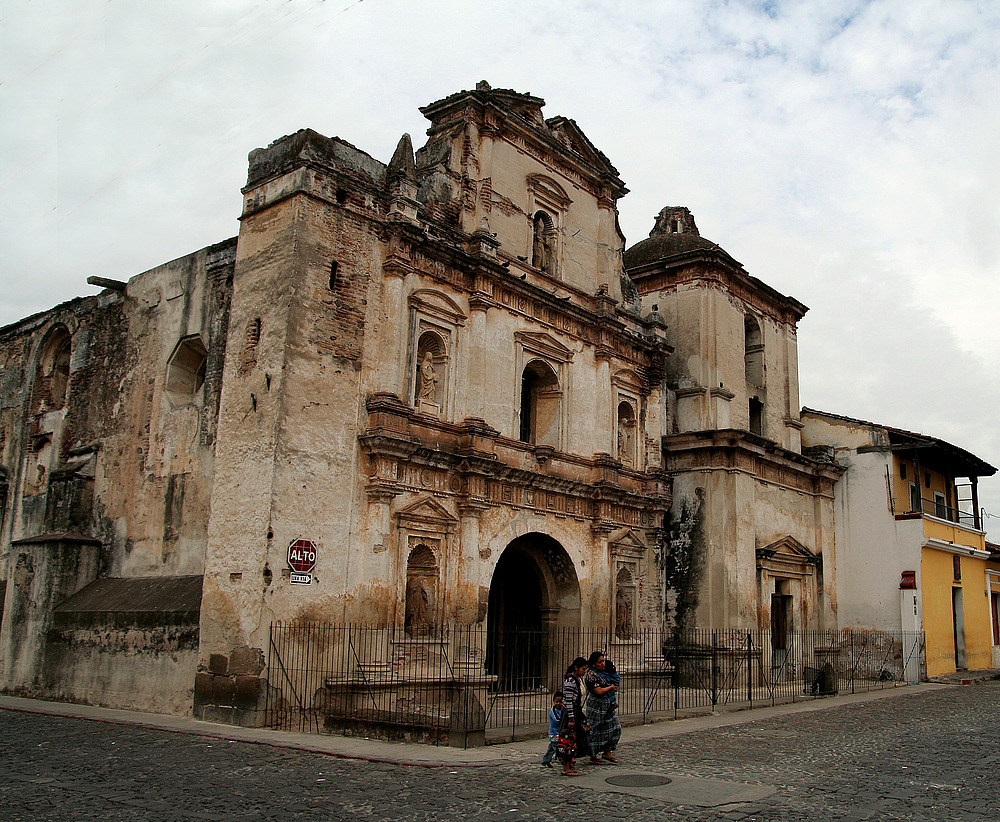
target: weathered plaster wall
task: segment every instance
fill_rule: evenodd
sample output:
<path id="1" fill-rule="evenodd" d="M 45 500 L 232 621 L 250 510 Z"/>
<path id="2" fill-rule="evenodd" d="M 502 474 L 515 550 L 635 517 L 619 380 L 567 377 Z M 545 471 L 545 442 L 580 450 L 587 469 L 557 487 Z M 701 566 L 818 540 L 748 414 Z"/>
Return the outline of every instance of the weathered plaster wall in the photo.
<path id="1" fill-rule="evenodd" d="M 837 600 L 835 590 L 835 548 L 832 531 L 832 499 L 807 494 L 773 483 L 768 483 L 746 471 L 715 470 L 707 472 L 680 473 L 674 477 L 670 553 L 677 568 L 667 578 L 668 621 L 679 627 L 767 628 L 770 624 L 770 594 L 774 592 L 774 576 L 791 580 L 796 608 L 792 630 L 818 630 L 837 625 Z M 823 559 L 822 571 L 810 566 L 801 582 L 796 575 L 760 571 L 756 550 L 791 538 Z"/>
<path id="2" fill-rule="evenodd" d="M 601 284 L 607 284 L 615 299 L 620 299 L 619 277 L 621 244 L 615 225 L 616 210 L 610 200 L 600 201 L 571 174 L 553 165 L 550 159 L 544 164 L 521 147 L 499 138 L 483 146 L 489 157 L 489 165 L 482 169 L 481 176 L 490 178 L 493 201 L 487 211 L 481 197 L 471 230 L 486 216 L 501 245 L 502 251 L 511 257 L 526 257 L 530 264 L 532 253 L 532 219 L 536 210 L 555 211 L 547 202 L 531 196 L 531 190 L 524 182 L 532 175 L 542 175 L 555 183 L 568 200 L 557 212 L 559 244 L 556 270 L 548 273 L 556 280 L 589 294 L 595 293 Z"/>
<path id="3" fill-rule="evenodd" d="M 900 538 L 898 523 L 893 519 L 887 486 L 891 455 L 887 452 L 858 450 L 874 445 L 873 434 L 868 428 L 828 420 L 806 413 L 803 417 L 803 446 L 823 445 L 836 448 L 836 461 L 847 470 L 835 487 L 835 530 L 839 563 L 837 573 L 840 627 L 885 630 L 901 630 L 899 587 L 902 570 L 919 571 L 919 542 Z"/>
<path id="4" fill-rule="evenodd" d="M 647 311 L 655 304 L 671 331 L 671 342 L 678 354 L 667 364 L 670 383 L 679 393 L 678 432 L 730 428 L 750 430 L 749 401 L 751 396 L 757 396 L 765 406 L 761 434 L 790 450 L 799 451 L 801 446 L 798 429 L 785 421 L 798 419 L 797 339 L 795 327 L 749 307 L 739 299 L 719 287 L 709 287 L 697 280 L 668 290 L 643 294 L 642 303 Z M 761 384 L 748 383 L 746 376 L 744 319 L 749 311 L 760 326 L 764 346 Z"/>
<path id="5" fill-rule="evenodd" d="M 469 143 L 469 130 L 448 128 L 413 160 L 405 137 L 388 168 L 341 141 L 302 131 L 252 155 L 234 278 L 230 336 L 223 382 L 203 602 L 197 711 L 206 716 L 215 711 L 217 682 L 258 672 L 233 669 L 235 656 L 264 653 L 270 622 L 322 621 L 403 624 L 409 554 L 423 540 L 434 554 L 434 618 L 483 624 L 496 563 L 509 543 L 530 527 L 564 552 L 574 580 L 547 588 L 557 625 L 613 625 L 616 572 L 626 566 L 635 599 L 636 626 L 656 624 L 660 615 L 658 565 L 648 556 L 659 524 L 648 510 L 649 494 L 665 494 L 657 446 L 665 413 L 648 350 L 664 346 L 662 329 L 650 331 L 635 318 L 618 314 L 604 274 L 621 248 L 609 191 L 599 196 L 559 166 L 490 136 Z M 539 172 L 568 188 L 557 278 L 519 260 Z M 522 374 L 533 360 L 552 370 L 559 388 L 546 395 L 534 442 L 521 442 Z M 291 584 L 286 566 L 287 545 L 297 537 L 315 541 L 319 554 L 310 585 Z M 429 396 L 421 396 L 419 348 L 426 333 L 438 339 Z M 454 230 L 478 212 L 506 215 L 478 239 Z M 619 402 L 630 402 L 636 422 L 625 434 L 616 416 Z M 489 200 L 455 197 L 490 178 Z M 251 353 L 237 330 L 246 327 L 258 331 Z M 575 286 L 553 295 L 553 286 L 575 278 Z"/>
<path id="6" fill-rule="evenodd" d="M 48 653 L 46 642 L 54 607 L 97 577 L 199 575 L 203 567 L 215 428 L 234 244 L 228 241 L 157 267 L 95 297 L 79 299 L 0 330 L 0 352 L 4 377 L 0 382 L 0 445 L 8 486 L 1 541 L 7 581 L 0 646 L 4 688 L 59 696 L 69 670 L 93 680 L 85 698 L 100 702 L 100 684 L 114 668 L 117 677 L 139 676 L 146 648 L 138 638 L 119 659 L 119 668 L 110 662 L 103 667 L 84 653 L 71 664 Z M 157 689 L 171 687 L 163 665 L 139 698 L 148 707 L 170 698 Z M 175 656 L 169 662 L 175 682 L 184 676 L 185 662 Z M 63 342 L 68 353 L 64 373 L 58 368 Z M 184 343 L 196 354 L 176 356 Z"/>

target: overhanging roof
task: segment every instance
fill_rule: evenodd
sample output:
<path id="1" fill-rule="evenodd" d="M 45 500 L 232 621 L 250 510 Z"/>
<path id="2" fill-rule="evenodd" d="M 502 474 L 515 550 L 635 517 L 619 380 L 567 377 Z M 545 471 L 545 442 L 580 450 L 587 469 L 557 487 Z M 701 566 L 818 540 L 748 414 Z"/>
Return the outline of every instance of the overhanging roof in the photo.
<path id="1" fill-rule="evenodd" d="M 942 439 L 869 421 L 803 407 L 802 414 L 810 414 L 883 431 L 886 435 L 889 443 L 887 450 L 903 454 L 912 453 L 922 466 L 953 476 L 965 476 L 969 477 L 992 476 L 998 472 L 996 468 L 975 455 Z"/>

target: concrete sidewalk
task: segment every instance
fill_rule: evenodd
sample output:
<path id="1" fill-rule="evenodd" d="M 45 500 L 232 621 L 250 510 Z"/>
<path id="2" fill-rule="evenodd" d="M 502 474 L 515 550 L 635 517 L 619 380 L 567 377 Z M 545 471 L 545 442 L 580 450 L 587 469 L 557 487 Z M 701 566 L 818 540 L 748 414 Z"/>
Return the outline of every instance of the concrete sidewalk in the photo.
<path id="1" fill-rule="evenodd" d="M 547 744 L 543 738 L 462 750 L 450 747 L 390 742 L 374 739 L 326 734 L 299 733 L 222 725 L 191 718 L 5 696 L 0 696 L 0 709 L 83 719 L 122 725 L 133 725 L 178 733 L 302 750 L 348 759 L 427 767 L 451 768 L 495 765 L 502 762 L 538 763 Z M 820 711 L 833 707 L 918 694 L 930 690 L 950 688 L 957 684 L 934 682 L 890 688 L 852 695 L 843 695 L 802 702 L 672 720 L 624 728 L 621 744 L 626 747 L 630 741 L 668 737 L 689 732 L 746 723 L 789 714 Z M 996 676 L 973 676 L 975 672 L 962 675 L 973 682 Z"/>

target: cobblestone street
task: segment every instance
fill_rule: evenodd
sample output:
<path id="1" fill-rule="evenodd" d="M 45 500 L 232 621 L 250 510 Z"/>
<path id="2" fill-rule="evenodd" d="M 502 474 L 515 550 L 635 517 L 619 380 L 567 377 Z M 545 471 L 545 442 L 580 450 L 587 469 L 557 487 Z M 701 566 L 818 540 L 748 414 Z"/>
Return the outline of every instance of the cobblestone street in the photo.
<path id="1" fill-rule="evenodd" d="M 422 767 L 346 759 L 299 750 L 73 718 L 0 710 L 0 816 L 5 820 L 102 820 L 242 820 L 560 820 L 598 816 L 639 820 L 996 820 L 1000 803 L 1000 681 L 898 694 L 872 701 L 762 719 L 743 713 L 741 724 L 627 742 L 618 752 L 623 765 L 597 768 L 581 765 L 582 778 L 570 779 L 538 765 L 545 742 L 537 742 L 537 754 L 524 752 L 490 765 Z M 755 795 L 764 797 L 706 807 L 637 789 L 634 793 L 606 793 L 605 777 L 628 774 L 664 775 L 693 795 Z"/>

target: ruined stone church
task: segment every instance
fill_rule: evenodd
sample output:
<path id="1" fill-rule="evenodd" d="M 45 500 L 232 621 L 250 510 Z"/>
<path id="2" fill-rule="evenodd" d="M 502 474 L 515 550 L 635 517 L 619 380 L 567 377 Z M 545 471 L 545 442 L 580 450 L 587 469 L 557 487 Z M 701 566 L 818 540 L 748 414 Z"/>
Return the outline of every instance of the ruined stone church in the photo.
<path id="1" fill-rule="evenodd" d="M 121 282 L 92 279 L 104 289 L 0 329 L 1 687 L 7 692 L 185 713 L 196 703 L 201 716 L 218 704 L 254 706 L 265 685 L 269 625 L 313 621 L 394 625 L 416 636 L 445 624 L 602 629 L 624 643 L 645 626 L 835 628 L 832 499 L 838 468 L 802 454 L 795 330 L 806 308 L 757 279 L 698 230 L 687 208 L 664 208 L 647 238 L 625 250 L 616 204 L 628 191 L 613 165 L 570 118 L 542 116 L 543 99 L 482 84 L 425 106 L 427 142 L 415 152 L 405 134 L 387 165 L 343 140 L 303 130 L 250 153 L 239 235 Z"/>

